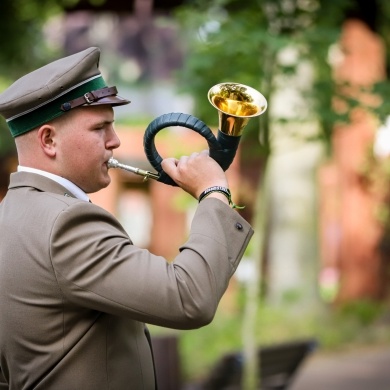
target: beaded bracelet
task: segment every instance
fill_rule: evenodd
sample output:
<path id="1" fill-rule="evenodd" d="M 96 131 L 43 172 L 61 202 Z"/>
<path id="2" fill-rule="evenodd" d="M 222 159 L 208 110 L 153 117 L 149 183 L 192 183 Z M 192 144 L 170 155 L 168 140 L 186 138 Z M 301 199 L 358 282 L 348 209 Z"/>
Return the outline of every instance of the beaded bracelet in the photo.
<path id="1" fill-rule="evenodd" d="M 234 209 L 242 209 L 246 207 L 244 206 L 239 206 L 235 204 L 234 203 L 231 198 L 231 193 L 229 189 L 225 187 L 219 186 L 214 186 L 208 188 L 201 193 L 198 200 L 199 203 L 210 194 L 215 192 L 223 194 L 227 199 L 230 206 Z"/>

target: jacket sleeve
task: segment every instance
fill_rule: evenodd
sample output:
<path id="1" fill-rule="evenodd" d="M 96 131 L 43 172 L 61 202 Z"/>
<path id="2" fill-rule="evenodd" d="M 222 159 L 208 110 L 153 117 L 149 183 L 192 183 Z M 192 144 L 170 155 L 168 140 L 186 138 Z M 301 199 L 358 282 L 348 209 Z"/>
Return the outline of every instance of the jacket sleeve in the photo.
<path id="1" fill-rule="evenodd" d="M 134 245 L 118 221 L 107 212 L 95 205 L 82 202 L 73 203 L 60 213 L 53 228 L 50 240 L 51 258 L 53 268 L 64 298 L 77 305 L 120 316 L 126 316 L 135 320 L 166 327 L 181 329 L 197 328 L 210 322 L 215 314 L 219 302 L 253 234 L 252 228 L 236 211 L 217 199 L 209 198 L 200 203 L 194 217 L 187 242 L 183 245 L 173 262 L 168 262 L 164 259 Z"/>

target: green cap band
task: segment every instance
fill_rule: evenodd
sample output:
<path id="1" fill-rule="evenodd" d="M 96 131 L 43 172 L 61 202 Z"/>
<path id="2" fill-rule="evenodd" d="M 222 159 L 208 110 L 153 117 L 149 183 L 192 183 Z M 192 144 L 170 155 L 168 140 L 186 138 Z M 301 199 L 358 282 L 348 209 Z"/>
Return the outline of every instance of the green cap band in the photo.
<path id="1" fill-rule="evenodd" d="M 26 113 L 7 120 L 9 128 L 13 137 L 16 137 L 25 133 L 65 113 L 65 112 L 61 110 L 61 105 L 69 101 L 83 96 L 85 93 L 99 89 L 107 86 L 100 74 L 99 77 L 94 78 L 54 99 L 53 100 Z"/>

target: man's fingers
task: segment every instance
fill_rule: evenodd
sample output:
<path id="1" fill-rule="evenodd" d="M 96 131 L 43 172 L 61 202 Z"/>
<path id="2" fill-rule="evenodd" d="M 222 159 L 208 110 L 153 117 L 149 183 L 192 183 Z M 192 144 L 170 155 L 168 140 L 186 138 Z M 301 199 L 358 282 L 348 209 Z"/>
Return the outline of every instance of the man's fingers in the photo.
<path id="1" fill-rule="evenodd" d="M 177 166 L 179 162 L 176 158 L 166 158 L 161 162 L 161 166 L 164 171 L 170 176 L 173 178 L 174 175 L 177 170 Z"/>

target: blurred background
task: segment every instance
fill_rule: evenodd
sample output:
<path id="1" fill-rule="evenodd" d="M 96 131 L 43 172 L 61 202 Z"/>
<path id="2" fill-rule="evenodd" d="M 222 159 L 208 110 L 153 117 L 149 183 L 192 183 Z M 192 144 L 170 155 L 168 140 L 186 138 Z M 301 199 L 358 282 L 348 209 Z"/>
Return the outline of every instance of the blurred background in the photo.
<path id="1" fill-rule="evenodd" d="M 213 323 L 203 329 L 181 332 L 152 327 L 163 389 L 200 389 L 221 358 L 235 350 L 240 352 L 242 373 L 240 388 L 259 389 L 258 378 L 262 375 L 260 349 L 305 340 L 315 352 L 308 363 L 299 361 L 288 376 L 294 379 L 296 389 L 390 388 L 389 373 L 368 371 L 382 366 L 374 360 L 355 363 L 353 375 L 342 369 L 342 352 L 347 351 L 351 359 L 375 355 L 388 364 L 390 357 L 390 273 L 390 82 L 390 3 L 383 0 L 246 0 L 1 0 L 0 87 L 1 92 L 17 78 L 53 60 L 93 46 L 102 48 L 100 68 L 108 84 L 117 86 L 121 96 L 131 100 L 131 105 L 116 108 L 116 129 L 123 143 L 114 156 L 121 162 L 151 170 L 143 151 L 143 134 L 150 120 L 169 112 L 181 112 L 195 115 L 216 131 L 219 113 L 208 103 L 207 92 L 215 84 L 230 81 L 242 83 L 259 90 L 268 99 L 268 111 L 250 121 L 243 134 L 238 155 L 228 172 L 234 202 L 247 206 L 240 213 L 253 224 L 255 235 L 223 299 Z M 171 260 L 186 238 L 196 202 L 178 189 L 155 182 L 144 182 L 130 173 L 112 170 L 112 185 L 92 197 L 93 201 L 115 214 L 125 227 L 135 243 Z M 184 155 L 207 147 L 205 140 L 189 130 L 169 127 L 156 137 L 157 148 L 163 157 Z M 6 192 L 10 173 L 16 169 L 17 160 L 12 138 L 3 119 L 0 123 L 0 200 Z M 341 368 L 348 384 L 325 382 Z M 321 365 L 322 356 L 331 356 L 332 366 Z M 383 374 L 381 386 L 373 382 Z M 221 384 L 210 388 L 229 388 Z M 324 387 L 317 385 L 321 376 Z"/>

